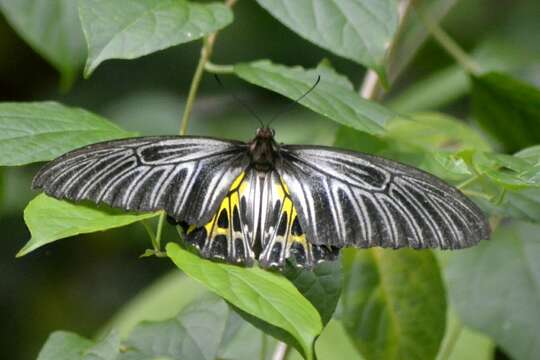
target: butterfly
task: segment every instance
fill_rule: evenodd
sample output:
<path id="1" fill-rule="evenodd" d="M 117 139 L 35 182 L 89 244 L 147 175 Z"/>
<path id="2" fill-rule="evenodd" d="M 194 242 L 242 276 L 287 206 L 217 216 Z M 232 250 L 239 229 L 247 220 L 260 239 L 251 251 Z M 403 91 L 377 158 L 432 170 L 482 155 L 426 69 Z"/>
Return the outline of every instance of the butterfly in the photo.
<path id="1" fill-rule="evenodd" d="M 207 137 L 185 136 L 142 137 L 96 143 L 67 153 L 45 165 L 34 177 L 32 186 L 55 198 L 75 201 L 88 200 L 135 212 L 164 210 L 170 218 L 184 229 L 186 242 L 206 258 L 248 266 L 257 260 L 263 268 L 283 268 L 288 258 L 299 267 L 310 268 L 323 261 L 336 259 L 340 249 L 345 247 L 426 248 L 456 249 L 469 247 L 490 236 L 490 228 L 481 210 L 458 190 L 432 175 L 410 166 L 371 155 L 322 146 L 284 145 L 275 142 L 275 131 L 266 126 L 258 129 L 252 142 L 230 141 Z"/>

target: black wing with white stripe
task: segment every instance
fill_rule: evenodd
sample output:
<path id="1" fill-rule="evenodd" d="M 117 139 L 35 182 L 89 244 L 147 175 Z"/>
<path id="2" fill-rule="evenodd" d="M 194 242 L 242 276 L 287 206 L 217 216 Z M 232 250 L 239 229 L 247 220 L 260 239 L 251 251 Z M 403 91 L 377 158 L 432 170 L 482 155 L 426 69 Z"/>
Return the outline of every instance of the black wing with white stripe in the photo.
<path id="1" fill-rule="evenodd" d="M 311 243 L 341 247 L 345 246 L 366 247 L 376 246 L 398 248 L 402 247 L 456 249 L 471 246 L 489 237 L 489 226 L 481 210 L 458 190 L 435 177 L 415 168 L 374 156 L 330 148 L 310 146 L 282 146 L 280 152 L 282 159 L 277 165 L 277 170 L 287 186 L 298 212 L 301 225 Z"/>
<path id="2" fill-rule="evenodd" d="M 35 177 L 32 185 L 34 189 L 41 189 L 52 197 L 76 201 L 88 200 L 132 211 L 148 211 L 165 210 L 169 216 L 196 225 L 203 225 L 211 219 L 235 178 L 250 165 L 245 143 L 227 141 L 202 137 L 181 137 L 163 136 L 161 137 L 146 137 L 104 142 L 87 146 L 67 153 L 44 166 Z"/>

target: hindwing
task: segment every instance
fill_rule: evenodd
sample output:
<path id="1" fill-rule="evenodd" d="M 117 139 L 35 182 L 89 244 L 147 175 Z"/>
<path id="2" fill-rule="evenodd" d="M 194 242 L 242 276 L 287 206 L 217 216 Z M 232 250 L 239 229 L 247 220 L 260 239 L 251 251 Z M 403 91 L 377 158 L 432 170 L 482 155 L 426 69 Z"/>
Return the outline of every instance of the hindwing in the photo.
<path id="1" fill-rule="evenodd" d="M 378 246 L 396 248 L 402 247 L 455 249 L 471 246 L 489 237 L 489 225 L 479 208 L 459 191 L 433 176 L 415 168 L 374 156 L 330 148 L 311 146 L 282 146 L 277 171 L 289 188 L 291 196 L 297 208 L 301 225 L 311 243 L 343 247 L 347 246 L 364 247 Z"/>
<path id="2" fill-rule="evenodd" d="M 208 222 L 227 193 L 232 182 L 250 164 L 244 143 L 200 137 L 161 136 L 136 138 L 104 142 L 87 146 L 67 153 L 44 166 L 35 177 L 32 184 L 34 189 L 41 189 L 47 194 L 57 198 L 76 201 L 88 200 L 132 211 L 148 211 L 165 210 L 170 217 L 193 224 L 202 225 Z"/>
<path id="3" fill-rule="evenodd" d="M 310 268 L 321 261 L 334 260 L 337 256 L 337 249 L 326 246 L 313 245 L 307 240 L 298 220 L 297 212 L 286 186 L 275 171 L 261 172 L 251 169 L 244 173 L 240 174 L 233 184 L 212 219 L 205 226 L 184 225 L 187 242 L 197 248 L 202 256 L 237 264 L 251 265 L 256 258 L 263 268 L 282 268 L 289 258 L 296 266 Z"/>

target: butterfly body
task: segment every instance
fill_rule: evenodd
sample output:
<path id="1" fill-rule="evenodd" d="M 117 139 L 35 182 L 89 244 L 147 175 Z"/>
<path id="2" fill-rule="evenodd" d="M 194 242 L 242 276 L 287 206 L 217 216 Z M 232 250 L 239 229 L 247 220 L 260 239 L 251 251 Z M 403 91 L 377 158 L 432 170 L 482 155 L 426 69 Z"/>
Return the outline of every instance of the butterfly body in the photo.
<path id="1" fill-rule="evenodd" d="M 203 257 L 249 266 L 256 260 L 264 267 L 283 267 L 287 259 L 292 259 L 299 266 L 309 268 L 322 261 L 335 259 L 340 247 L 400 247 L 453 249 L 467 247 L 489 237 L 489 228 L 484 215 L 476 206 L 456 189 L 433 176 L 412 167 L 375 156 L 320 146 L 280 145 L 274 140 L 274 130 L 264 127 L 258 130 L 253 140 L 247 143 L 202 137 L 146 137 L 112 141 L 90 145 L 66 154 L 46 165 L 34 178 L 33 187 L 44 191 L 53 197 L 75 201 L 88 200 L 132 211 L 150 211 L 163 210 L 185 229 L 187 242 L 197 248 Z"/>

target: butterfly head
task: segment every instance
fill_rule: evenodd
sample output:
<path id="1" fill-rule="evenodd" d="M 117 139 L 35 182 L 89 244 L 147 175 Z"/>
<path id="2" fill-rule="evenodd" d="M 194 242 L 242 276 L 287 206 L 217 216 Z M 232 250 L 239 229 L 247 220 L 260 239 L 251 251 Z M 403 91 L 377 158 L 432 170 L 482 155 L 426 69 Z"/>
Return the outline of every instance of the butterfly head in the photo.
<path id="1" fill-rule="evenodd" d="M 265 126 L 258 129 L 257 130 L 255 138 L 249 143 L 249 151 L 252 162 L 256 169 L 262 171 L 268 171 L 272 169 L 278 152 L 278 146 L 274 139 L 275 133 L 274 129 Z"/>
<path id="2" fill-rule="evenodd" d="M 273 140 L 273 139 L 275 136 L 275 130 L 266 126 L 263 127 L 259 128 L 258 128 L 256 132 L 256 138 L 262 139 L 266 139 Z"/>

